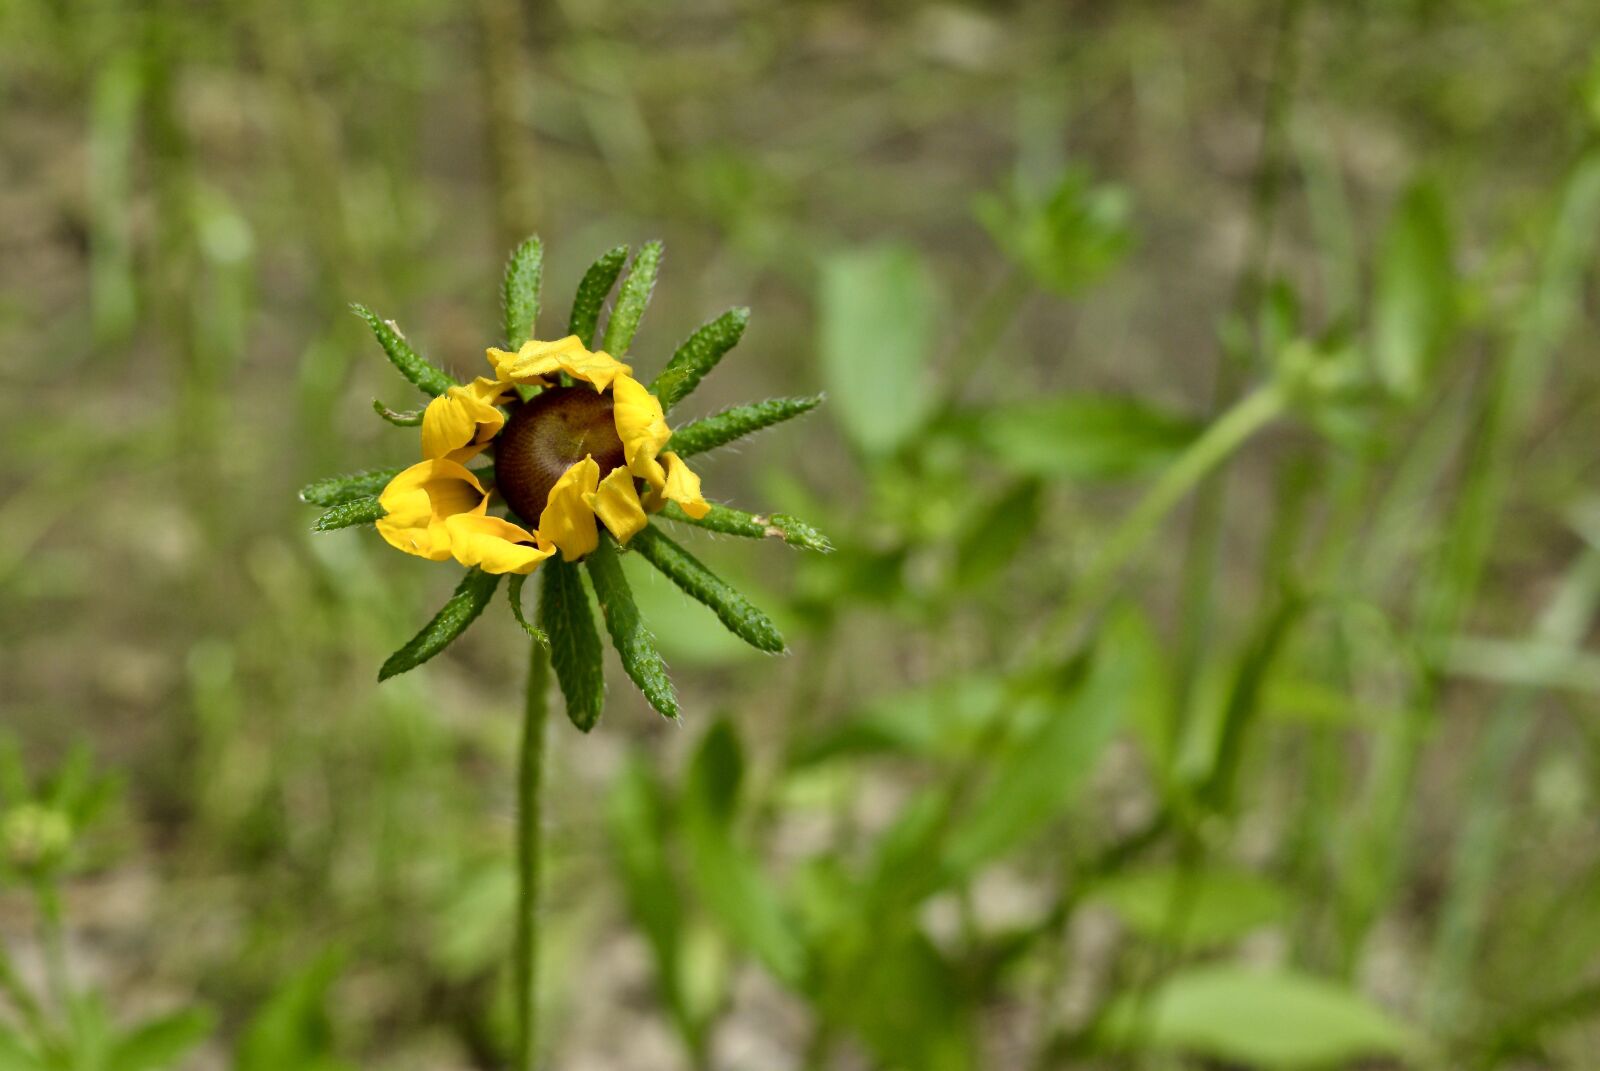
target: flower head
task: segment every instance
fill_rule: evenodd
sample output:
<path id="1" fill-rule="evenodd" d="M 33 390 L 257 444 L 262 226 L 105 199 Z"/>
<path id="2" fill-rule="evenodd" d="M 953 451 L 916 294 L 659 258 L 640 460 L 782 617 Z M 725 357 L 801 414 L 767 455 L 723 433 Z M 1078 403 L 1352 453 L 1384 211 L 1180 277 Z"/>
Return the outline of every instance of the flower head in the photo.
<path id="1" fill-rule="evenodd" d="M 782 651 L 784 641 L 768 619 L 652 524 L 653 516 L 739 535 L 775 536 L 812 549 L 829 549 L 820 535 L 794 519 L 754 515 L 708 503 L 686 458 L 809 410 L 819 399 L 778 399 L 731 410 L 673 431 L 666 415 L 740 338 L 748 313 L 737 309 L 707 324 L 683 343 L 650 387 L 634 376 L 634 366 L 613 355 L 626 353 L 655 281 L 660 245 L 647 245 L 624 278 L 601 345 L 592 346 L 602 303 L 623 269 L 625 246 L 597 260 L 580 285 L 568 335 L 548 342 L 531 337 L 540 295 L 542 250 L 534 238 L 515 253 L 506 275 L 506 335 L 517 348 L 488 347 L 490 374 L 461 385 L 414 350 L 394 325 L 357 306 L 397 369 L 432 398 L 418 417 L 375 406 L 387 420 L 420 427 L 420 461 L 402 469 L 321 480 L 302 490 L 302 498 L 330 508 L 317 525 L 318 531 L 371 522 L 389 545 L 413 556 L 468 567 L 456 594 L 433 621 L 384 665 L 383 678 L 409 669 L 441 651 L 482 611 L 502 575 L 512 575 L 512 608 L 519 622 L 543 642 L 557 629 L 561 641 L 552 645 L 555 667 L 574 721 L 587 730 L 599 714 L 600 653 L 589 604 L 571 563 L 586 562 L 607 626 L 627 671 L 661 713 L 676 717 L 676 700 L 616 561 L 617 549 L 633 549 L 690 594 L 711 606 L 726 626 L 761 650 Z M 520 595 L 523 578 L 542 568 L 545 578 L 537 628 L 523 616 Z"/>

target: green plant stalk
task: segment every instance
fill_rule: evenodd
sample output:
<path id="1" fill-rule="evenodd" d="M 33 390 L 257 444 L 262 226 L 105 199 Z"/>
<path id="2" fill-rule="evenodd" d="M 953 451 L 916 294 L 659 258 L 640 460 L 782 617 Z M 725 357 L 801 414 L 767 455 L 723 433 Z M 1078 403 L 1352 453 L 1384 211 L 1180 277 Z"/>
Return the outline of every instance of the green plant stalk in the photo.
<path id="1" fill-rule="evenodd" d="M 550 667 L 547 647 L 537 641 L 530 643 L 529 671 L 525 697 L 523 732 L 519 758 L 517 812 L 517 907 L 514 973 L 514 995 L 516 1014 L 516 1071 L 532 1071 L 537 1065 L 538 1043 L 537 979 L 539 944 L 539 908 L 542 842 L 542 794 Z"/>
<path id="2" fill-rule="evenodd" d="M 51 998 L 61 1014 L 70 1022 L 75 1014 L 75 998 L 68 969 L 65 943 L 65 928 L 59 892 L 47 879 L 41 879 L 35 883 L 34 891 L 39 912 L 39 932 L 44 954 L 46 979 Z"/>
<path id="3" fill-rule="evenodd" d="M 0 944 L 0 991 L 10 1001 L 33 1036 L 33 1040 L 41 1045 L 50 1045 L 54 1041 L 52 1032 L 38 1002 L 19 976 L 7 948 Z"/>
<path id="4" fill-rule="evenodd" d="M 1114 531 L 1060 616 L 1044 632 L 1039 654 L 1047 660 L 1059 658 L 1063 646 L 1073 651 L 1081 644 L 1086 629 L 1115 592 L 1123 570 L 1132 559 L 1146 547 L 1165 517 L 1182 499 L 1253 436 L 1284 413 L 1286 402 L 1280 386 L 1269 382 L 1246 395 L 1215 420 L 1158 478 Z"/>

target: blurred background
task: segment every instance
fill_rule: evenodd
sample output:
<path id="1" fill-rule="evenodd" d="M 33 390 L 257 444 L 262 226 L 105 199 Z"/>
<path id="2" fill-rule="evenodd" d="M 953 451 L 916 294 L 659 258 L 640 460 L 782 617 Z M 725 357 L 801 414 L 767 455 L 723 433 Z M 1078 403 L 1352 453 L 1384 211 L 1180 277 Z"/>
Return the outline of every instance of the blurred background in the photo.
<path id="1" fill-rule="evenodd" d="M 755 310 L 744 340 L 682 414 L 780 393 L 830 392 L 824 409 L 698 464 L 709 498 L 804 516 L 839 548 L 827 557 L 685 531 L 683 540 L 781 621 L 792 654 L 754 655 L 662 580 L 632 574 L 684 700 L 683 725 L 663 723 L 617 674 L 598 730 L 553 724 L 544 1008 L 549 1066 L 566 1069 L 1590 1068 L 1600 1041 L 1600 667 L 1590 637 L 1600 582 L 1596 240 L 1600 235 L 1600 9 L 1586 0 L 886 3 L 592 0 L 165 2 L 0 0 L 0 1069 L 493 1069 L 508 1060 L 513 776 L 523 657 L 519 630 L 496 612 L 425 669 L 377 686 L 376 667 L 443 602 L 456 576 L 394 553 L 366 529 L 319 535 L 294 490 L 315 476 L 409 462 L 416 432 L 384 425 L 370 404 L 416 405 L 347 304 L 367 303 L 459 376 L 497 339 L 499 267 L 514 242 L 536 230 L 547 245 L 543 337 L 555 337 L 583 267 L 612 245 L 664 239 L 668 257 L 632 357 L 650 375 L 689 331 L 735 304 Z"/>

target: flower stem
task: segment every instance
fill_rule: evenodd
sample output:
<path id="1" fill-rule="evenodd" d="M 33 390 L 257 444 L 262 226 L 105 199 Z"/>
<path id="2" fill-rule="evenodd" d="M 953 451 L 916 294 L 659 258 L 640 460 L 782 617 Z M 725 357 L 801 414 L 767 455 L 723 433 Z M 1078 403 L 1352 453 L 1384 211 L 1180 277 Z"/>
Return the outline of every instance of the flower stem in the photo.
<path id="1" fill-rule="evenodd" d="M 536 641 L 531 643 L 518 776 L 517 829 L 517 866 L 518 888 L 514 974 L 514 993 L 517 1028 L 516 1071 L 532 1071 L 537 1065 L 538 1038 L 537 1019 L 537 991 L 539 904 L 542 838 L 542 792 L 548 700 L 549 661 L 546 646 Z"/>
<path id="2" fill-rule="evenodd" d="M 1095 618 L 1114 593 L 1124 568 L 1148 543 L 1167 514 L 1218 465 L 1283 412 L 1285 402 L 1281 388 L 1270 382 L 1245 396 L 1215 420 L 1160 476 L 1119 524 L 1081 582 L 1077 592 L 1047 632 L 1041 648 L 1047 658 L 1064 644 L 1075 646 L 1081 641 L 1085 627 Z"/>

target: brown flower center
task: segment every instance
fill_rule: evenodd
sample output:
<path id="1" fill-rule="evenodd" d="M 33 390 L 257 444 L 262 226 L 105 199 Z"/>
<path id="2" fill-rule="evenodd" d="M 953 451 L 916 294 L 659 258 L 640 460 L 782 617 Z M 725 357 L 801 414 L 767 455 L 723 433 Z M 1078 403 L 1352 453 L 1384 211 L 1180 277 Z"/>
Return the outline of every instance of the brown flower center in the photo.
<path id="1" fill-rule="evenodd" d="M 615 427 L 612 395 L 596 393 L 590 385 L 546 388 L 529 401 L 513 406 L 508 422 L 494 442 L 495 483 L 512 510 L 527 524 L 536 525 L 557 480 L 573 465 L 592 455 L 598 465 L 601 479 L 625 463 L 624 449 Z"/>

